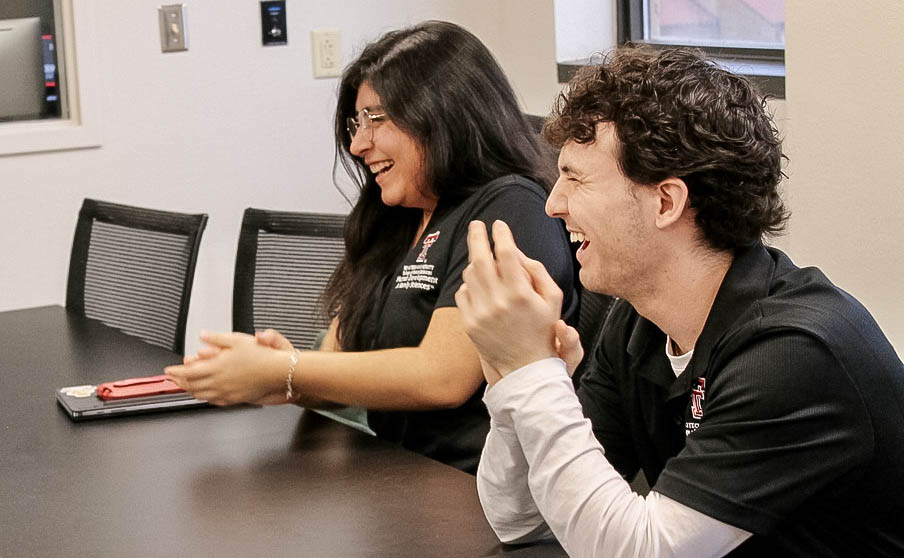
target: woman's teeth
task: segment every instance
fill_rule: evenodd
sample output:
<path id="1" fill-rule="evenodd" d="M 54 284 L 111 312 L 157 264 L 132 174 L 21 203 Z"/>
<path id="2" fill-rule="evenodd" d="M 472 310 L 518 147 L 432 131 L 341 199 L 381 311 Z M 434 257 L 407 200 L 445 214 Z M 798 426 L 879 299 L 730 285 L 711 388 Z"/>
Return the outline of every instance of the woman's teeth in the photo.
<path id="1" fill-rule="evenodd" d="M 391 161 L 382 161 L 377 163 L 376 163 L 369 166 L 371 172 L 375 175 L 379 174 L 388 170 L 395 164 Z"/>

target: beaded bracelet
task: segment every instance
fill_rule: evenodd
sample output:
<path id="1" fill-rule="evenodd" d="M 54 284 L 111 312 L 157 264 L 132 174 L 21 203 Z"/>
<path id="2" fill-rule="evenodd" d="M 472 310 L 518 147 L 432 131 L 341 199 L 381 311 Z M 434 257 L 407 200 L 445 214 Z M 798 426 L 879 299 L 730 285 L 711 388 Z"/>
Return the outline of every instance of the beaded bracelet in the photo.
<path id="1" fill-rule="evenodd" d="M 298 349 L 293 349 L 289 356 L 289 367 L 286 382 L 286 397 L 287 401 L 291 401 L 294 396 L 292 384 L 294 371 L 295 372 L 298 360 Z"/>

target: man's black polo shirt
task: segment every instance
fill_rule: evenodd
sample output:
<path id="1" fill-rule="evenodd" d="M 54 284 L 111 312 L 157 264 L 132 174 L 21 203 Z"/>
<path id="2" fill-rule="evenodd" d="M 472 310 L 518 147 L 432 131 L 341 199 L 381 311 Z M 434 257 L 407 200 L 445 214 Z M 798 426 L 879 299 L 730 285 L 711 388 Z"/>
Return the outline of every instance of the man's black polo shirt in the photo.
<path id="1" fill-rule="evenodd" d="M 676 379 L 665 353 L 665 334 L 622 300 L 613 308 L 578 395 L 609 460 L 619 472 L 630 479 L 641 467 L 654 490 L 710 516 L 755 534 L 735 552 L 758 555 L 843 556 L 904 556 L 904 366 L 868 311 L 814 268 L 799 269 L 780 251 L 758 245 L 738 252 L 723 282 L 687 369 Z"/>

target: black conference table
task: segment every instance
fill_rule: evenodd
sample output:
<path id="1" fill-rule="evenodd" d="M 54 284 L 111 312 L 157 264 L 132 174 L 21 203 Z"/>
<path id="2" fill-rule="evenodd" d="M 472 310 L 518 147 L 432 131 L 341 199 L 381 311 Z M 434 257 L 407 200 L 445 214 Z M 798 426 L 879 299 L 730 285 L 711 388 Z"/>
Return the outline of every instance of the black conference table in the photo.
<path id="1" fill-rule="evenodd" d="M 486 523 L 477 499 L 474 477 L 296 406 L 208 408 L 73 423 L 54 400 L 56 387 L 156 374 L 180 357 L 91 320 L 74 316 L 58 305 L 0 313 L 0 557 L 55 556 L 304 556 L 315 557 L 566 556 L 559 545 L 508 546 L 500 544 Z"/>

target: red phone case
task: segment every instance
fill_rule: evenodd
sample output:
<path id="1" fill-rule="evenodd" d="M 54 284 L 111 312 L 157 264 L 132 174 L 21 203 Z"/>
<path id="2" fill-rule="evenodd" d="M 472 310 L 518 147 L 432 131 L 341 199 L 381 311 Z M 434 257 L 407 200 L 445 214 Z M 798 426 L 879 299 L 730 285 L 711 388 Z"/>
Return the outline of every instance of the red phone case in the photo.
<path id="1" fill-rule="evenodd" d="M 101 399 L 108 400 L 123 399 L 177 393 L 185 391 L 163 375 L 126 379 L 103 383 L 97 386 L 97 394 Z"/>

